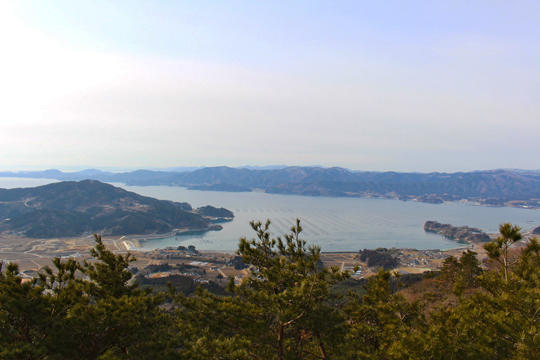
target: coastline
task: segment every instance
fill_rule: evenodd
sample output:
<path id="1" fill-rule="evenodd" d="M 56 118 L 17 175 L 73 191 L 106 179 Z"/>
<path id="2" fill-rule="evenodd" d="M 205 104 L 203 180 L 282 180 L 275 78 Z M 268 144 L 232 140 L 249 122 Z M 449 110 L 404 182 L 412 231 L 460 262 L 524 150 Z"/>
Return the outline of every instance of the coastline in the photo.
<path id="1" fill-rule="evenodd" d="M 140 183 L 129 181 L 125 182 L 117 181 L 103 181 L 106 183 L 117 186 L 130 186 L 141 187 L 164 186 L 175 188 L 180 188 L 192 191 L 228 193 L 262 193 L 270 195 L 287 195 L 320 198 L 347 198 L 380 199 L 399 200 L 405 202 L 411 201 L 421 203 L 437 205 L 459 203 L 474 206 L 493 208 L 512 208 L 528 210 L 540 210 L 540 199 L 534 198 L 526 200 L 519 199 L 511 200 L 496 200 L 496 203 L 489 203 L 493 200 L 489 198 L 476 198 L 446 199 L 436 194 L 427 194 L 419 196 L 413 195 L 398 195 L 394 193 L 387 195 L 375 193 L 344 193 L 333 195 L 296 192 L 282 192 L 268 191 L 262 188 L 254 188 L 249 190 L 235 191 L 229 191 L 225 189 L 206 187 L 202 186 L 196 189 L 196 186 L 175 184 L 154 184 Z M 14 182 L 25 182 L 31 186 L 42 185 L 55 182 L 66 181 L 52 178 L 13 176 L 17 173 L 14 173 L 9 176 L 2 176 L 0 173 L 0 179 L 10 180 Z M 16 188 L 21 186 L 14 186 L 10 185 L 6 188 Z"/>

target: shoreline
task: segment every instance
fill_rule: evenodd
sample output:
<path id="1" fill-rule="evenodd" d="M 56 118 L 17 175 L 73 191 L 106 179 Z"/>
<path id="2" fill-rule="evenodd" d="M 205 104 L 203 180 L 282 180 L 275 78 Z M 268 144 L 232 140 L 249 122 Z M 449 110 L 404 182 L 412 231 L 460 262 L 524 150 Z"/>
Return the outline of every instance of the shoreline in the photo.
<path id="1" fill-rule="evenodd" d="M 505 201 L 501 204 L 495 204 L 483 203 L 486 199 L 469 199 L 465 198 L 452 200 L 446 200 L 434 194 L 428 194 L 420 196 L 409 195 L 397 196 L 385 196 L 381 194 L 367 194 L 353 193 L 341 195 L 314 195 L 297 193 L 275 192 L 269 192 L 261 188 L 256 188 L 249 191 L 242 191 L 242 193 L 262 193 L 270 195 L 276 195 L 297 196 L 317 198 L 329 198 L 333 199 L 338 198 L 376 199 L 391 200 L 397 200 L 405 202 L 411 201 L 419 203 L 436 205 L 453 204 L 460 204 L 492 208 L 511 208 L 527 210 L 540 210 L 540 199 L 518 200 L 519 199 Z M 211 189 L 191 189 L 189 185 L 163 184 L 156 184 L 152 185 L 120 182 L 114 182 L 103 181 L 106 183 L 114 185 L 120 185 L 134 187 L 146 187 L 159 186 L 176 187 L 191 191 L 227 193 L 239 193 L 236 191 L 231 191 Z M 18 181 L 23 180 L 40 181 L 40 180 L 52 182 L 71 181 L 74 180 L 62 180 L 49 178 L 6 176 L 0 176 L 0 179 L 9 179 Z M 532 201 L 537 201 L 537 205 L 532 205 L 528 203 Z M 430 196 L 426 200 L 421 199 L 426 196 Z M 436 202 L 431 198 L 431 196 L 436 197 Z"/>

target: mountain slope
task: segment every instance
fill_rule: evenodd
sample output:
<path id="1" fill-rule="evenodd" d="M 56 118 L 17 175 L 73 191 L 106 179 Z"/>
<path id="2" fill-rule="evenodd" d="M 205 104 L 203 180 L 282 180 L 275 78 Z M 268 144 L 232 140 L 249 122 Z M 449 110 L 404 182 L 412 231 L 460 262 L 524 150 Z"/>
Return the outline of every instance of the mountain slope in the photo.
<path id="1" fill-rule="evenodd" d="M 540 207 L 540 172 L 523 170 L 500 170 L 446 173 L 437 173 L 360 172 L 341 168 L 303 167 L 290 167 L 274 169 L 251 169 L 220 166 L 203 168 L 187 172 L 169 172 L 142 170 L 123 173 L 112 173 L 93 170 L 71 173 L 66 173 L 55 170 L 39 172 L 0 173 L 0 176 L 35 177 L 48 177 L 61 180 L 71 179 L 78 180 L 86 177 L 109 182 L 121 182 L 130 185 L 165 185 L 186 186 L 194 189 L 224 191 L 247 191 L 255 189 L 262 189 L 269 193 L 293 194 L 317 196 L 372 196 L 397 198 L 405 200 L 410 199 L 432 202 L 441 202 L 445 200 L 472 200 L 489 205 L 516 205 L 532 207 Z"/>

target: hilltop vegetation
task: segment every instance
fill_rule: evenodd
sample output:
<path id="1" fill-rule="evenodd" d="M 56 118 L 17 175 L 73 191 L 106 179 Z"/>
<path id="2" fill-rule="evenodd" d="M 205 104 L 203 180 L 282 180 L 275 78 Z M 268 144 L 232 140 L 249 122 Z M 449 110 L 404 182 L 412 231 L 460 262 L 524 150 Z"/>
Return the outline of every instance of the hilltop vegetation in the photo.
<path id="1" fill-rule="evenodd" d="M 162 185 L 185 186 L 192 189 L 222 191 L 246 191 L 261 189 L 269 193 L 315 196 L 371 196 L 397 198 L 403 200 L 415 199 L 419 201 L 434 203 L 463 199 L 476 201 L 482 204 L 500 206 L 505 205 L 535 207 L 540 207 L 540 171 L 503 170 L 443 173 L 413 173 L 353 171 L 341 168 L 303 167 L 288 167 L 273 169 L 259 169 L 233 168 L 222 166 L 197 169 L 192 171 L 174 172 L 140 170 L 122 173 L 113 173 L 96 170 L 85 170 L 80 172 L 66 173 L 56 170 L 50 170 L 39 172 L 0 172 L 0 176 L 34 177 L 67 180 L 93 179 L 110 182 L 121 182 L 130 185 Z"/>
<path id="2" fill-rule="evenodd" d="M 232 218 L 233 214 L 229 210 L 208 206 L 198 209 L 193 209 L 190 204 L 159 200 L 139 195 L 111 185 L 92 180 L 86 180 L 78 182 L 72 181 L 55 183 L 34 188 L 0 189 L 0 232 L 9 231 L 27 236 L 44 238 L 74 236 L 94 232 L 115 235 L 166 233 L 180 228 L 202 230 L 211 228 L 211 218 Z"/>
<path id="3" fill-rule="evenodd" d="M 160 293 L 140 289 L 128 269 L 132 256 L 111 253 L 97 236 L 93 254 L 95 261 L 79 263 L 72 259 L 54 261 L 55 269 L 45 269 L 38 278 L 30 282 L 22 282 L 15 264 L 9 264 L 0 274 L 0 358 L 5 359 L 288 359 L 412 359 L 425 360 L 442 359 L 478 360 L 509 359 L 536 359 L 540 351 L 540 243 L 532 238 L 522 250 L 513 251 L 510 246 L 521 238 L 520 229 L 508 224 L 501 225 L 499 238 L 485 245 L 490 261 L 484 271 L 474 252 L 468 251 L 458 259 L 451 257 L 446 260 L 440 273 L 432 273 L 415 286 L 414 299 L 398 288 L 399 278 L 382 269 L 365 283 L 364 291 L 345 294 L 334 290 L 350 280 L 347 272 L 320 267 L 320 249 L 308 245 L 301 237 L 302 228 L 298 222 L 283 238 L 270 238 L 267 224 L 251 223 L 257 237 L 251 240 L 241 239 L 238 252 L 252 273 L 241 285 L 230 282 L 228 295 L 217 295 L 200 288 L 188 297 L 171 289 Z"/>
<path id="4" fill-rule="evenodd" d="M 360 260 L 366 262 L 369 267 L 382 268 L 389 270 L 394 268 L 399 265 L 399 261 L 393 254 L 393 250 L 384 248 L 378 248 L 374 250 L 366 249 L 360 250 L 358 256 Z"/>

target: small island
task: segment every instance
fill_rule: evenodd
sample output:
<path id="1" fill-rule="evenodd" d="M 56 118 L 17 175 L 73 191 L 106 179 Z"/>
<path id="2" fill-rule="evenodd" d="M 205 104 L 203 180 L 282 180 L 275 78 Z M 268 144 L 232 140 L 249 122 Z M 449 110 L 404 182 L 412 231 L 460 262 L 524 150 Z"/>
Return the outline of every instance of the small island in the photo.
<path id="1" fill-rule="evenodd" d="M 457 227 L 449 224 L 444 224 L 434 221 L 426 221 L 424 225 L 424 229 L 426 232 L 438 234 L 448 239 L 457 241 L 461 243 L 486 242 L 490 241 L 490 238 L 488 234 L 479 229 L 466 226 L 461 226 Z"/>
<path id="2" fill-rule="evenodd" d="M 232 211 L 224 208 L 218 208 L 211 206 L 202 206 L 204 207 L 196 208 L 195 212 L 212 221 L 220 221 L 224 220 L 228 221 L 233 219 L 234 215 Z"/>

